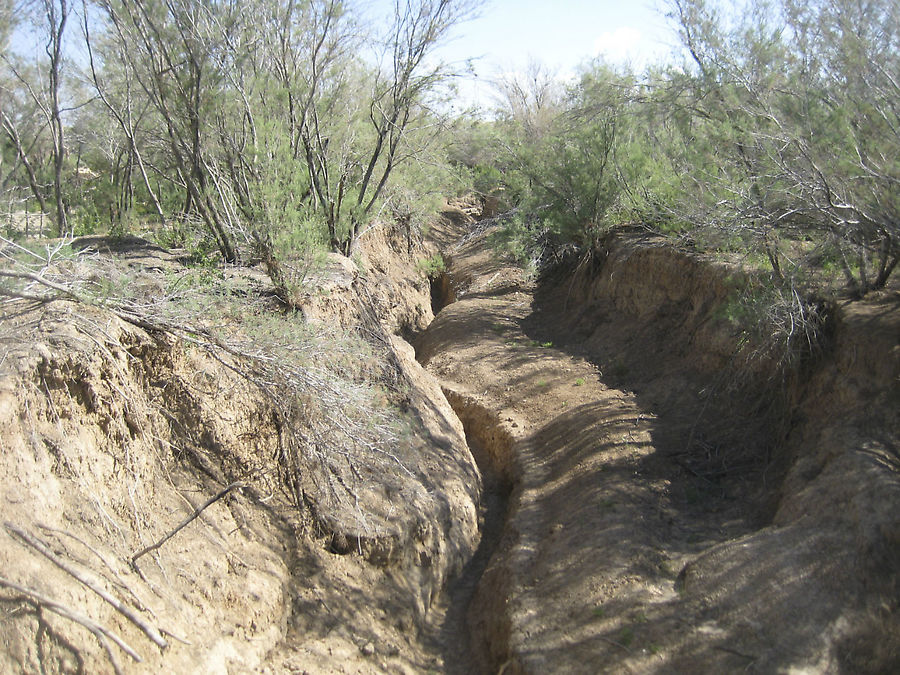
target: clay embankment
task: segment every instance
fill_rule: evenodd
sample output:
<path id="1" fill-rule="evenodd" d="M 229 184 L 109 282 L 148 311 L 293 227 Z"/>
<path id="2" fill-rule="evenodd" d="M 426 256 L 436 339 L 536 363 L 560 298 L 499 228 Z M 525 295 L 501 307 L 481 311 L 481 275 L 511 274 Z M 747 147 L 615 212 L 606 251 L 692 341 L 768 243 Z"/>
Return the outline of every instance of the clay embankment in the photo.
<path id="1" fill-rule="evenodd" d="M 494 453 L 514 482 L 506 528 L 469 608 L 469 628 L 484 672 L 704 672 L 802 670 L 809 672 L 885 672 L 898 664 L 898 476 L 897 437 L 898 315 L 896 294 L 834 309 L 830 349 L 805 371 L 778 382 L 768 380 L 766 360 L 747 360 L 734 327 L 722 318 L 730 289 L 725 269 L 645 241 L 618 241 L 603 258 L 535 287 L 492 255 L 483 237 L 468 237 L 449 249 L 458 301 L 444 308 L 416 343 L 418 359 L 441 381 L 469 433 L 501 439 Z"/>
<path id="2" fill-rule="evenodd" d="M 447 579 L 458 575 L 476 550 L 481 477 L 464 440 L 464 430 L 435 383 L 414 360 L 413 349 L 389 333 L 420 330 L 431 318 L 427 280 L 414 266 L 428 252 L 388 232 L 375 230 L 362 254 L 364 274 L 337 256 L 317 274 L 304 310 L 307 320 L 352 327 L 372 345 L 360 351 L 356 341 L 340 353 L 341 331 L 319 337 L 267 300 L 265 280 L 247 270 L 225 270 L 213 284 L 201 283 L 171 254 L 139 240 L 47 272 L 66 282 L 87 284 L 98 276 L 132 292 L 157 321 L 197 321 L 194 331 L 156 329 L 125 320 L 106 309 L 60 299 L 46 304 L 4 299 L 0 323 L 0 507 L 6 527 L 0 526 L 0 671 L 5 672 L 342 672 L 417 672 L 443 668 L 443 651 L 421 640 Z M 336 432 L 315 421 L 330 413 L 318 399 L 355 396 L 376 375 L 379 380 L 372 424 L 387 424 L 394 440 L 369 447 L 334 442 Z M 170 533 L 214 495 L 238 484 L 163 544 L 130 565 L 132 555 Z M 279 397 L 281 374 L 291 371 L 312 379 L 291 398 Z M 173 288 L 188 291 L 189 306 L 167 299 Z M 221 330 L 221 339 L 206 339 L 204 318 Z M 106 602 L 92 585 L 119 603 Z"/>

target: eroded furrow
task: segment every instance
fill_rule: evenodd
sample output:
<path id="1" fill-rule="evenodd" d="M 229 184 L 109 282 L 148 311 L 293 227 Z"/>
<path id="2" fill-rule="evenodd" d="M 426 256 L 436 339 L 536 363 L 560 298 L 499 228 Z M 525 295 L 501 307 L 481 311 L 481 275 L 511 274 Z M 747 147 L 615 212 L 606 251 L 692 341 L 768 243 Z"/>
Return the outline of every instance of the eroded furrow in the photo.
<path id="1" fill-rule="evenodd" d="M 489 563 L 502 539 L 507 519 L 511 493 L 519 480 L 512 450 L 513 439 L 500 424 L 496 416 L 476 402 L 449 389 L 444 389 L 444 393 L 463 425 L 468 445 L 481 471 L 483 488 L 479 505 L 479 525 L 480 541 L 477 549 L 460 574 L 449 586 L 440 611 L 441 623 L 435 629 L 444 660 L 445 672 L 459 675 L 490 671 L 493 638 L 483 630 L 483 621 L 474 610 L 473 602 Z"/>
<path id="2" fill-rule="evenodd" d="M 897 530 L 887 491 L 895 483 L 889 459 L 875 466 L 868 457 L 889 457 L 897 406 L 847 408 L 829 392 L 834 386 L 847 401 L 888 401 L 889 379 L 874 356 L 862 362 L 845 354 L 885 354 L 896 346 L 885 327 L 870 318 L 840 327 L 835 355 L 839 369 L 823 363 L 779 381 L 763 358 L 746 359 L 747 342 L 721 314 L 729 292 L 728 270 L 699 258 L 643 241 L 612 241 L 595 266 L 578 266 L 533 284 L 492 252 L 483 230 L 475 230 L 451 248 L 453 264 L 440 289 L 453 288 L 457 301 L 446 304 L 415 344 L 417 358 L 436 379 L 461 420 L 486 482 L 481 546 L 451 594 L 443 634 L 444 661 L 448 672 L 773 672 L 796 668 L 810 672 L 881 672 L 897 653 L 896 557 L 885 557 Z M 492 483 L 510 491 L 504 518 L 492 514 L 505 508 Z M 859 367 L 867 373 L 861 380 L 851 374 Z"/>

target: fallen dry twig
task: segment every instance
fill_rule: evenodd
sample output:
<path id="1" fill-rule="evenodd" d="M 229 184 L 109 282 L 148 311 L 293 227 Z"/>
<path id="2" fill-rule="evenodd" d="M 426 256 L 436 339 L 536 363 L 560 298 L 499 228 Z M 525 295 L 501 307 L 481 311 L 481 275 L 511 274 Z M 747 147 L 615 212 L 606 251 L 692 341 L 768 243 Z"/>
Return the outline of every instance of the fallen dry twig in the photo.
<path id="1" fill-rule="evenodd" d="M 163 537 L 156 542 L 132 555 L 131 560 L 131 565 L 136 568 L 136 561 L 144 555 L 159 548 L 176 534 L 199 516 L 208 507 L 225 496 L 233 490 L 245 487 L 244 482 L 233 482 L 218 493 L 210 498 L 177 526 Z"/>
<path id="2" fill-rule="evenodd" d="M 58 536 L 62 535 L 72 539 L 82 545 L 103 563 L 103 564 L 115 578 L 115 580 L 109 579 L 109 576 L 104 575 L 109 581 L 130 595 L 135 603 L 135 607 L 140 611 L 145 611 L 152 615 L 155 621 L 157 619 L 156 615 L 119 574 L 112 563 L 106 556 L 102 554 L 83 539 L 68 531 L 56 528 L 40 523 L 36 523 L 37 527 L 47 533 L 52 533 Z M 160 627 L 160 633 L 165 633 L 167 632 Z"/>
<path id="3" fill-rule="evenodd" d="M 137 626 L 153 642 L 163 649 L 168 648 L 168 643 L 154 626 L 149 624 L 129 607 L 114 597 L 98 584 L 61 559 L 42 542 L 25 531 L 8 522 L 3 525 L 10 532 L 47 558 L 57 566 L 94 592 Z"/>
<path id="4" fill-rule="evenodd" d="M 45 286 L 73 299 L 84 302 L 85 298 L 70 288 L 54 282 L 39 275 L 28 272 L 13 272 L 5 270 L 0 270 L 0 277 L 31 281 Z"/>
<path id="5" fill-rule="evenodd" d="M 117 645 L 136 662 L 142 662 L 141 656 L 121 638 L 110 630 L 86 616 L 52 599 L 33 589 L 21 585 L 4 578 L 0 576 L 0 586 L 13 590 L 24 595 L 33 603 L 81 625 L 97 637 L 102 646 L 106 649 L 116 673 L 121 673 L 121 668 L 112 651 L 108 647 L 107 638 L 111 640 Z"/>

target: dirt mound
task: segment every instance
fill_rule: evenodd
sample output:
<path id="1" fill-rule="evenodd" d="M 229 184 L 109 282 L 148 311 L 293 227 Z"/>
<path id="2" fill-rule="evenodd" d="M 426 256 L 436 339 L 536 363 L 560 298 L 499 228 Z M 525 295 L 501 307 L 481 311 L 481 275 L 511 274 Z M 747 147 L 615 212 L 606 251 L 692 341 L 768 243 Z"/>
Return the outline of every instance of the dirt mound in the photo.
<path id="1" fill-rule="evenodd" d="M 433 244 L 424 242 L 421 237 L 396 226 L 385 226 L 368 230 L 363 234 L 354 261 L 338 254 L 328 254 L 322 264 L 311 273 L 307 291 L 302 300 L 301 307 L 305 320 L 316 323 L 349 327 L 377 323 L 384 326 L 387 332 L 409 339 L 424 329 L 434 319 L 431 304 L 431 284 L 422 264 L 438 250 Z"/>

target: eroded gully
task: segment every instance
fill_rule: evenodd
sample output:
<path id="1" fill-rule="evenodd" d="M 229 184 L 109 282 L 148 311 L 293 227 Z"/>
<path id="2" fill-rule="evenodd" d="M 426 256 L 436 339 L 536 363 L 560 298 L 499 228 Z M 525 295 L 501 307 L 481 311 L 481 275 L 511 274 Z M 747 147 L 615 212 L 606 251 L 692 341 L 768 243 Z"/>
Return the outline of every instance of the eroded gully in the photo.
<path id="1" fill-rule="evenodd" d="M 447 673 L 507 672 L 594 672 L 623 667 L 644 669 L 666 649 L 666 638 L 677 621 L 677 574 L 698 551 L 746 530 L 746 521 L 725 509 L 715 518 L 699 518 L 687 507 L 671 461 L 659 458 L 658 445 L 679 440 L 666 438 L 656 417 L 632 390 L 608 386 L 596 363 L 556 347 L 566 339 L 561 326 L 534 327 L 534 288 L 517 268 L 498 260 L 483 235 L 456 227 L 457 242 L 446 247 L 452 262 L 449 277 L 436 284 L 436 319 L 415 341 L 417 359 L 439 380 L 447 398 L 461 420 L 486 484 L 481 506 L 481 544 L 437 608 L 432 633 Z"/>

